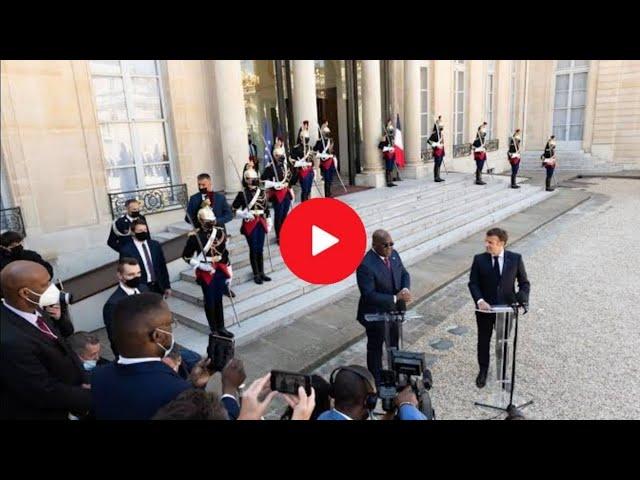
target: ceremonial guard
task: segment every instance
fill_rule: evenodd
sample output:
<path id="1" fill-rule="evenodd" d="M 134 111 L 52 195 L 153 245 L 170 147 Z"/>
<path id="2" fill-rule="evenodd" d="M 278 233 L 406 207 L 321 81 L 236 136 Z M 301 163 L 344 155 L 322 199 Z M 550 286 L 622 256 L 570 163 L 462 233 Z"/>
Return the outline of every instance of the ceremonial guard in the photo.
<path id="1" fill-rule="evenodd" d="M 521 157 L 520 151 L 521 147 L 521 142 L 520 129 L 516 129 L 509 141 L 508 160 L 511 165 L 511 188 L 517 189 L 521 187 L 516 183 L 516 178 L 519 168 Z"/>
<path id="2" fill-rule="evenodd" d="M 386 186 L 391 187 L 398 186 L 392 182 L 392 175 L 395 165 L 395 150 L 393 141 L 395 130 L 393 126 L 393 123 L 390 119 L 385 130 L 385 134 L 382 138 L 378 146 L 378 147 L 382 152 L 385 163 L 385 170 Z"/>
<path id="3" fill-rule="evenodd" d="M 429 139 L 429 143 L 432 148 L 434 163 L 434 181 L 438 182 L 446 181 L 440 177 L 440 171 L 443 161 L 445 153 L 443 130 L 444 126 L 440 115 L 434 125 L 432 133 Z"/>
<path id="4" fill-rule="evenodd" d="M 315 178 L 314 166 L 313 159 L 314 153 L 310 145 L 309 122 L 305 120 L 298 132 L 297 143 L 292 150 L 292 154 L 294 162 L 294 167 L 297 168 L 297 173 L 301 189 L 301 202 L 307 201 L 310 197 L 311 191 Z"/>
<path id="5" fill-rule="evenodd" d="M 258 173 L 250 163 L 244 167 L 243 178 L 244 189 L 238 193 L 232 204 L 232 208 L 243 220 L 240 232 L 246 238 L 249 250 L 250 261 L 255 283 L 261 284 L 272 279 L 264 274 L 264 257 L 263 253 L 265 240 L 271 228 L 271 221 L 266 192 L 259 185 Z"/>
<path id="6" fill-rule="evenodd" d="M 226 247 L 226 236 L 223 229 L 215 226 L 216 218 L 213 212 L 206 202 L 198 212 L 197 217 L 200 227 L 189 233 L 185 247 L 182 254 L 183 259 L 195 269 L 196 279 L 202 290 L 206 317 L 212 333 L 230 338 L 235 336 L 225 328 L 222 296 L 229 290 L 228 286 L 232 277 L 232 269 L 228 251 Z"/>
<path id="7" fill-rule="evenodd" d="M 281 138 L 277 138 L 272 153 L 272 160 L 265 169 L 261 177 L 265 182 L 268 197 L 272 203 L 274 209 L 276 241 L 279 246 L 280 230 L 290 209 L 294 196 L 292 187 L 297 180 L 293 165 L 287 158 L 283 142 Z"/>
<path id="8" fill-rule="evenodd" d="M 128 199 L 125 203 L 126 213 L 112 222 L 111 228 L 107 242 L 108 246 L 119 253 L 121 248 L 124 244 L 132 241 L 131 225 L 136 218 L 146 223 L 146 218 L 140 212 L 140 204 L 138 200 L 134 199 Z"/>
<path id="9" fill-rule="evenodd" d="M 331 137 L 331 131 L 328 126 L 328 122 L 326 120 L 319 129 L 320 137 L 316 143 L 314 148 L 320 160 L 320 169 L 324 182 L 324 194 L 325 198 L 329 198 L 332 196 L 331 189 L 334 176 L 337 172 L 338 164 L 338 160 L 334 153 L 334 143 Z"/>
<path id="10" fill-rule="evenodd" d="M 484 185 L 487 183 L 482 180 L 482 172 L 487 157 L 485 144 L 486 134 L 486 121 L 478 128 L 475 141 L 472 143 L 474 159 L 476 163 L 476 179 L 475 184 L 480 185 Z"/>
<path id="11" fill-rule="evenodd" d="M 551 187 L 551 182 L 554 172 L 556 165 L 556 156 L 555 158 L 556 142 L 555 137 L 556 136 L 552 135 L 547 142 L 545 148 L 544 152 L 541 158 L 543 167 L 546 168 L 546 179 L 545 181 L 546 191 L 552 191 L 555 189 Z"/>

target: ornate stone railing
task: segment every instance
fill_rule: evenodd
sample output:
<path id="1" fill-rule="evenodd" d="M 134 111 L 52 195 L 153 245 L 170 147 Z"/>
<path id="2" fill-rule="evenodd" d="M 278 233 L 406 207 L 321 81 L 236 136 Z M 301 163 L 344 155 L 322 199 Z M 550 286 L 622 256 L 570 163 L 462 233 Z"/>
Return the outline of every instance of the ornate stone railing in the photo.
<path id="1" fill-rule="evenodd" d="M 13 207 L 0 210 L 0 232 L 9 231 L 13 231 L 21 233 L 24 238 L 26 235 L 23 218 L 20 207 Z"/>
<path id="2" fill-rule="evenodd" d="M 112 218 L 117 218 L 126 212 L 125 202 L 129 199 L 134 198 L 138 200 L 141 205 L 140 212 L 144 215 L 153 214 L 185 207 L 188 201 L 187 187 L 185 183 L 184 184 L 170 185 L 108 194 Z"/>
<path id="3" fill-rule="evenodd" d="M 468 156 L 471 154 L 472 144 L 470 143 L 465 143 L 461 144 L 455 145 L 453 147 L 453 157 L 455 158 L 464 156 Z"/>
<path id="4" fill-rule="evenodd" d="M 497 139 L 493 139 L 486 141 L 485 146 L 487 151 L 497 151 L 499 148 L 499 139 L 495 138 Z"/>

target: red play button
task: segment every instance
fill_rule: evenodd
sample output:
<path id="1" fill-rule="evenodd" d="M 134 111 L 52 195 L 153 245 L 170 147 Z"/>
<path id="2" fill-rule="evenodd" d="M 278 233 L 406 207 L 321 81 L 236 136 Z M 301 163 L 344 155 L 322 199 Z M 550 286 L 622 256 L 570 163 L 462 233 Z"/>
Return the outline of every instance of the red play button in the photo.
<path id="1" fill-rule="evenodd" d="M 357 213 L 349 206 L 341 201 L 329 198 L 319 198 L 306 201 L 295 207 L 287 217 L 282 227 L 280 238 L 280 248 L 285 264 L 298 277 L 310 283 L 319 284 L 331 284 L 342 280 L 354 272 L 364 257 L 367 242 L 365 227 Z"/>

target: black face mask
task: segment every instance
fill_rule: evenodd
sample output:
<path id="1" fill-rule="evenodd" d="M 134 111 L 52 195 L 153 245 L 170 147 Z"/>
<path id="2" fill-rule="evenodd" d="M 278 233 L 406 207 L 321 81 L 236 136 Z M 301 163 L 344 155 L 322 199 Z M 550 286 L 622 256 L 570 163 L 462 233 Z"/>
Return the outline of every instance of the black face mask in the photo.
<path id="1" fill-rule="evenodd" d="M 199 191 L 201 194 L 207 194 L 208 192 L 207 188 L 205 187 L 202 188 L 200 188 Z"/>
<path id="2" fill-rule="evenodd" d="M 140 275 L 139 277 L 135 277 L 131 279 L 125 281 L 124 283 L 127 287 L 132 288 L 136 288 L 139 286 L 141 279 Z"/>
<path id="3" fill-rule="evenodd" d="M 24 249 L 22 245 L 19 245 L 15 246 L 10 249 L 11 253 L 13 256 L 17 256 L 21 254 L 22 253 Z"/>
<path id="4" fill-rule="evenodd" d="M 149 238 L 149 233 L 147 232 L 139 232 L 134 234 L 137 240 L 142 241 L 148 240 Z"/>
<path id="5" fill-rule="evenodd" d="M 138 218 L 140 216 L 140 212 L 138 211 L 133 211 L 135 212 L 131 212 L 130 217 L 134 218 Z"/>

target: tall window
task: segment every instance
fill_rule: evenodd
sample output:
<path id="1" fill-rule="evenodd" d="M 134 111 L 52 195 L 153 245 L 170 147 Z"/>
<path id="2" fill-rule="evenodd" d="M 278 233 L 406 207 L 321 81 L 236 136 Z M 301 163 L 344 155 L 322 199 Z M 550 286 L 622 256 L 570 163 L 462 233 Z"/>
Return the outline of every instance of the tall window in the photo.
<path id="1" fill-rule="evenodd" d="M 420 103 L 421 107 L 420 111 L 421 125 L 421 151 L 427 150 L 428 145 L 428 141 L 433 123 L 430 117 L 429 106 L 428 81 L 428 67 L 420 67 Z"/>
<path id="2" fill-rule="evenodd" d="M 495 60 L 488 61 L 485 103 L 485 120 L 487 123 L 487 139 L 493 138 L 494 122 L 494 94 L 495 72 Z"/>
<path id="3" fill-rule="evenodd" d="M 558 141 L 581 141 L 583 137 L 584 115 L 586 101 L 587 81 L 589 65 L 589 60 L 558 60 L 557 65 L 553 120 L 553 133 Z"/>
<path id="4" fill-rule="evenodd" d="M 92 60 L 90 64 L 97 114 L 107 169 L 107 186 L 109 192 L 125 191 L 170 184 L 172 180 L 167 143 L 167 123 L 157 61 L 152 60 Z"/>
<path id="5" fill-rule="evenodd" d="M 464 117 L 465 111 L 465 60 L 456 60 L 454 63 L 454 144 L 458 145 L 464 143 L 464 129 L 465 121 Z"/>
<path id="6" fill-rule="evenodd" d="M 512 135 L 516 127 L 516 111 L 515 107 L 516 89 L 516 73 L 517 61 L 512 59 L 511 64 L 510 89 L 510 100 L 509 119 L 510 117 L 509 130 L 508 135 Z"/>

